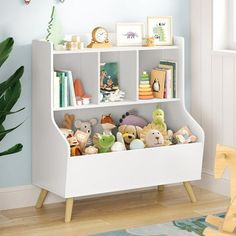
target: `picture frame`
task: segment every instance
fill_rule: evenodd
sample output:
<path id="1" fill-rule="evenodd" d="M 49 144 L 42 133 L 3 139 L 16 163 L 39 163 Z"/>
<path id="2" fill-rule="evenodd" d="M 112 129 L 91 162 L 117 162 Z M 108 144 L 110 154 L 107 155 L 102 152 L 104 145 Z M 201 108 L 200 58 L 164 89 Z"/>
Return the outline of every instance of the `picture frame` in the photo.
<path id="1" fill-rule="evenodd" d="M 144 31 L 144 24 L 142 23 L 117 23 L 116 26 L 116 34 L 117 46 L 141 46 L 143 45 Z"/>
<path id="2" fill-rule="evenodd" d="M 150 38 L 154 37 L 154 45 L 157 46 L 169 46 L 173 45 L 173 31 L 172 20 L 172 16 L 149 16 L 147 19 L 148 32 L 147 33 Z"/>

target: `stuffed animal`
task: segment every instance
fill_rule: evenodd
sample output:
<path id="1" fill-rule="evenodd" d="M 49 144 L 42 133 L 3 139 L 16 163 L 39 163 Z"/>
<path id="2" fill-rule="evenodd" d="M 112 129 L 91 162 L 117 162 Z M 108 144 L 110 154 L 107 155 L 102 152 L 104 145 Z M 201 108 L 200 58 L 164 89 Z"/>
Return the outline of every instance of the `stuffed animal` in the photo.
<path id="1" fill-rule="evenodd" d="M 98 149 L 97 148 L 93 146 L 88 146 L 90 147 L 85 148 L 85 153 L 86 155 L 90 155 L 97 154 L 98 153 Z"/>
<path id="2" fill-rule="evenodd" d="M 148 122 L 143 118 L 137 115 L 137 112 L 134 110 L 130 110 L 132 111 L 129 111 L 124 114 L 120 120 L 120 124 L 121 126 L 124 125 L 128 125 L 137 126 L 142 128 L 148 124 Z"/>
<path id="3" fill-rule="evenodd" d="M 113 134 L 112 133 L 111 130 L 115 128 L 116 126 L 112 117 L 110 113 L 109 115 L 102 115 L 101 120 L 101 125 L 103 129 L 103 133 L 109 135 Z"/>
<path id="4" fill-rule="evenodd" d="M 125 151 L 126 149 L 126 148 L 122 134 L 119 132 L 117 134 L 117 142 L 116 142 L 112 145 L 111 150 L 113 152 Z"/>
<path id="5" fill-rule="evenodd" d="M 110 102 L 123 101 L 125 96 L 125 92 L 122 91 L 118 89 L 119 90 L 114 91 L 116 92 L 112 92 L 107 96 L 107 100 Z"/>
<path id="6" fill-rule="evenodd" d="M 68 129 L 72 130 L 73 129 L 74 119 L 75 121 L 75 116 L 73 114 L 69 114 L 67 112 L 64 116 L 64 119 L 62 123 L 62 128 Z"/>
<path id="7" fill-rule="evenodd" d="M 80 146 L 82 152 L 84 152 L 86 145 L 88 141 L 89 137 L 90 134 L 88 133 L 86 133 L 80 130 L 78 130 L 75 132 L 75 136 L 78 142 L 79 142 L 79 146 Z"/>
<path id="8" fill-rule="evenodd" d="M 167 131 L 167 126 L 165 122 L 165 116 L 164 112 L 161 108 L 157 107 L 153 112 L 152 114 L 153 122 L 156 126 L 157 125 L 163 129 L 165 130 L 163 131 Z"/>
<path id="9" fill-rule="evenodd" d="M 110 152 L 111 148 L 115 141 L 115 137 L 114 135 L 110 135 L 104 134 L 102 135 L 98 133 L 94 135 L 93 139 L 93 143 L 94 143 L 96 148 L 98 148 L 98 152 L 101 153 L 105 153 Z"/>
<path id="10" fill-rule="evenodd" d="M 143 129 L 137 126 L 129 125 L 123 125 L 119 127 L 118 130 L 122 135 L 124 139 L 127 149 L 129 149 L 129 146 L 132 141 L 140 137 L 140 134 L 142 130 Z"/>
<path id="11" fill-rule="evenodd" d="M 145 147 L 145 145 L 143 141 L 139 139 L 134 139 L 130 144 L 130 150 L 144 149 Z"/>
<path id="12" fill-rule="evenodd" d="M 177 143 L 181 144 L 185 144 L 195 142 L 197 141 L 197 137 L 193 135 L 189 128 L 186 126 L 184 127 L 183 127 L 175 133 L 174 134 L 174 139 L 176 139 Z"/>
<path id="13" fill-rule="evenodd" d="M 92 141 L 91 135 L 92 135 L 93 128 L 97 123 L 97 119 L 93 118 L 88 121 L 84 121 L 78 120 L 75 121 L 74 124 L 76 128 L 77 129 L 83 132 L 88 134 L 89 135 L 88 140 L 86 146 L 91 146 L 93 144 Z"/>
<path id="14" fill-rule="evenodd" d="M 164 128 L 158 125 L 156 125 L 152 123 L 144 127 L 141 133 L 140 134 L 141 139 L 143 140 L 147 148 L 148 147 L 156 147 L 165 145 L 169 145 L 172 143 L 170 143 L 167 131 L 164 130 Z"/>

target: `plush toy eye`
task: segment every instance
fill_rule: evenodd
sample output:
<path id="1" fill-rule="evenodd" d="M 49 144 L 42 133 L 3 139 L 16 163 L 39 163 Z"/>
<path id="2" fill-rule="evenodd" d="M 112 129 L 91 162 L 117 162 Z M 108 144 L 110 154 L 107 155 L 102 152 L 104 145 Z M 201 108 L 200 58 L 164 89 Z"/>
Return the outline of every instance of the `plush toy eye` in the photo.
<path id="1" fill-rule="evenodd" d="M 132 134 L 135 135 L 135 133 Z"/>
<path id="2" fill-rule="evenodd" d="M 126 116 L 124 115 L 122 115 L 123 120 Z"/>
<path id="3" fill-rule="evenodd" d="M 154 131 L 152 134 L 155 135 Z"/>
<path id="4" fill-rule="evenodd" d="M 86 124 L 84 127 L 85 128 L 87 128 Z"/>

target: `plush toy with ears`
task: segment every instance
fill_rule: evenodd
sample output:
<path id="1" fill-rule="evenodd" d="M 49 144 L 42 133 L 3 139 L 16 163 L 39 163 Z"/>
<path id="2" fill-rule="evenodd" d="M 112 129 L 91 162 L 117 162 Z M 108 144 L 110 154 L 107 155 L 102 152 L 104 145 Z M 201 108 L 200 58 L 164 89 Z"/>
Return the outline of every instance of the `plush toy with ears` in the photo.
<path id="1" fill-rule="evenodd" d="M 91 146 L 93 144 L 91 136 L 93 131 L 93 127 L 97 124 L 97 119 L 93 118 L 88 121 L 84 121 L 78 120 L 75 121 L 74 124 L 76 128 L 77 129 L 85 133 L 88 133 L 89 135 L 88 141 L 86 146 Z"/>

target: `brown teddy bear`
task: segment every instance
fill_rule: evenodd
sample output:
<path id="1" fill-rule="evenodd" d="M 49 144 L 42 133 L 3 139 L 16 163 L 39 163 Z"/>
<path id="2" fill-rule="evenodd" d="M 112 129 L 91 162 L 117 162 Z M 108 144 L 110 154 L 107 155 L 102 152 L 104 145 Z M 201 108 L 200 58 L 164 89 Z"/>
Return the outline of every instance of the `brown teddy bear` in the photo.
<path id="1" fill-rule="evenodd" d="M 140 133 L 142 132 L 142 128 L 138 127 L 140 126 L 126 125 L 121 125 L 118 129 L 118 130 L 122 135 L 124 139 L 126 146 L 127 150 L 128 149 L 131 142 L 135 139 L 140 138 Z"/>

